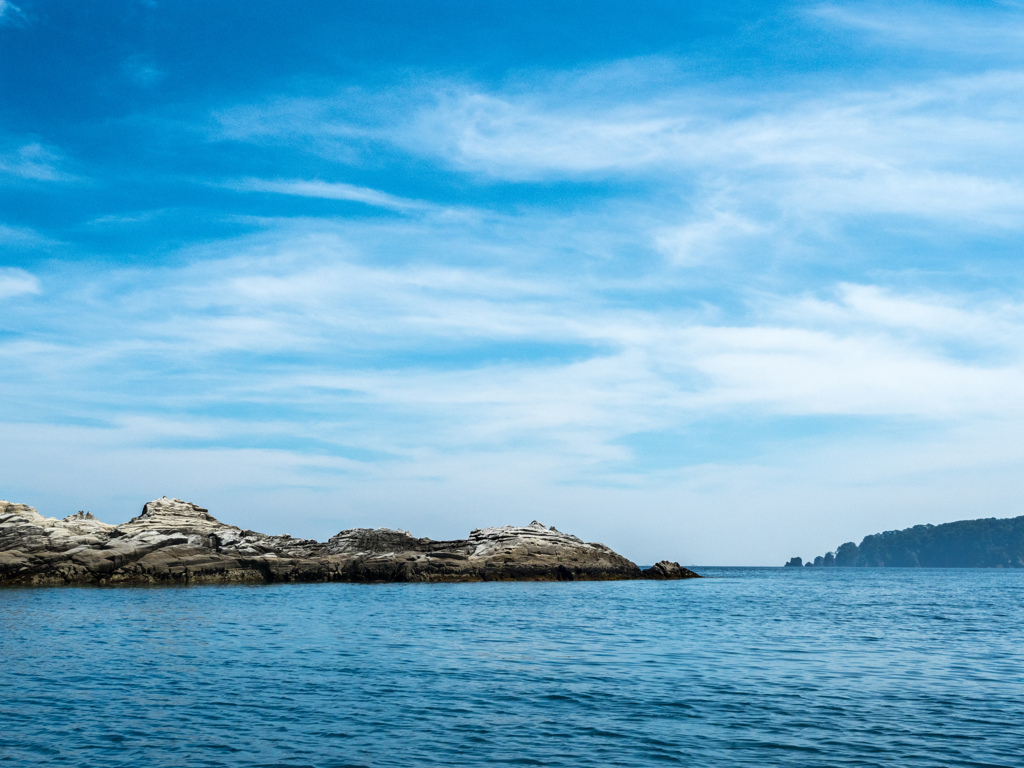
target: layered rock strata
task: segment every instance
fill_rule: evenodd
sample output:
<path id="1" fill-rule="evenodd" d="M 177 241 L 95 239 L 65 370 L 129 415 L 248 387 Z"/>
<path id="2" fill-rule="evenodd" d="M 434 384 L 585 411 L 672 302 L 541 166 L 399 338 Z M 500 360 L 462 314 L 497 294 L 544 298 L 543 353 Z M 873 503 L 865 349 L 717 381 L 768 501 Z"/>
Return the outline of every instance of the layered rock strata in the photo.
<path id="1" fill-rule="evenodd" d="M 104 584 L 278 582 L 413 582 L 601 580 L 695 578 L 697 574 L 665 560 L 646 571 L 602 544 L 590 543 L 535 522 L 525 527 L 507 526 L 474 530 L 466 540 L 436 541 L 389 529 L 354 529 L 341 532 L 325 542 L 262 534 L 221 523 L 206 510 L 183 500 L 163 498 L 147 503 L 140 515 L 119 526 L 105 524 L 84 512 L 60 520 L 41 516 L 33 507 L 0 501 L 0 584 L 60 585 L 85 583 Z"/>

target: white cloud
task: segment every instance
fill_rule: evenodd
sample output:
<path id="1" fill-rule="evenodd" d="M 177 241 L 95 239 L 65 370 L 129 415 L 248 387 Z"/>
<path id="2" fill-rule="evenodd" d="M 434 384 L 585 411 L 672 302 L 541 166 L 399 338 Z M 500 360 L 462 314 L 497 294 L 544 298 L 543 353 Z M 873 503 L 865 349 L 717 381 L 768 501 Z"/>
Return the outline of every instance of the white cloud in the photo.
<path id="1" fill-rule="evenodd" d="M 91 227 L 121 227 L 127 225 L 145 224 L 157 218 L 166 214 L 171 209 L 155 209 L 128 213 L 110 214 L 97 217 L 87 222 L 87 225 Z"/>
<path id="2" fill-rule="evenodd" d="M 725 255 L 728 250 L 749 237 L 768 233 L 766 227 L 732 212 L 716 210 L 704 217 L 683 225 L 663 229 L 655 235 L 655 247 L 675 265 L 690 266 L 705 264 Z"/>
<path id="3" fill-rule="evenodd" d="M 6 299 L 29 294 L 38 294 L 42 292 L 39 280 L 34 276 L 24 270 L 12 268 L 0 268 L 0 299 Z"/>
<path id="4" fill-rule="evenodd" d="M 707 185 L 706 194 L 728 194 L 739 201 L 767 203 L 787 217 L 884 213 L 1018 227 L 1024 220 L 1024 183 L 1013 169 L 1024 156 L 1024 72 L 1009 71 L 927 81 L 875 91 L 838 92 L 824 96 L 749 97 L 749 108 L 734 117 L 723 114 L 722 106 L 684 92 L 650 95 L 647 99 L 610 107 L 592 105 L 565 92 L 541 98 L 470 92 L 444 97 L 436 107 L 422 112 L 398 139 L 415 151 L 433 151 L 460 169 L 514 180 L 638 173 L 669 186 L 676 174 L 690 184 Z"/>
<path id="5" fill-rule="evenodd" d="M 930 81 L 878 91 L 835 91 L 825 95 L 775 94 L 772 98 L 747 96 L 744 110 L 735 109 L 745 99 L 735 94 L 717 103 L 695 89 L 633 97 L 632 101 L 609 106 L 573 94 L 571 83 L 557 82 L 560 91 L 550 92 L 551 85 L 536 84 L 547 97 L 491 94 L 469 90 L 441 96 L 437 105 L 422 108 L 409 130 L 409 138 L 467 168 L 494 175 L 530 177 L 539 174 L 580 174 L 650 168 L 665 163 L 680 167 L 733 163 L 746 166 L 822 167 L 845 173 L 891 167 L 908 148 L 914 161 L 941 158 L 951 161 L 968 139 L 983 139 L 982 146 L 970 148 L 973 158 L 995 141 L 1000 149 L 1008 143 L 1019 149 L 1020 141 L 1005 125 L 992 124 L 993 108 L 1005 109 L 1004 99 L 1022 91 L 1022 76 L 1015 71 Z M 1022 110 L 997 115 L 1019 123 Z M 969 106 L 983 107 L 980 111 L 966 112 Z M 988 99 L 999 99 L 999 103 L 978 103 Z"/>
<path id="6" fill-rule="evenodd" d="M 780 312 L 791 321 L 802 321 L 820 328 L 847 327 L 854 322 L 867 329 L 879 327 L 888 329 L 890 333 L 903 336 L 910 331 L 920 343 L 928 338 L 968 343 L 968 348 L 979 354 L 992 349 L 1017 349 L 1020 345 L 1018 331 L 1023 319 L 1024 304 L 994 301 L 985 305 L 983 310 L 956 301 L 955 297 L 939 294 L 902 295 L 871 285 L 841 284 L 837 286 L 837 301 L 809 298 L 795 301 Z"/>
<path id="7" fill-rule="evenodd" d="M 1019 359 L 1008 365 L 991 366 L 966 363 L 883 335 L 859 331 L 838 335 L 802 329 L 765 327 L 746 329 L 727 328 L 701 331 L 693 341 L 697 354 L 691 363 L 715 384 L 701 399 L 711 404 L 730 406 L 747 403 L 779 413 L 912 416 L 930 419 L 954 419 L 1002 413 L 1019 416 L 1024 409 L 1024 397 L 1017 395 L 1024 383 L 1024 370 Z"/>
<path id="8" fill-rule="evenodd" d="M 57 245 L 57 241 L 42 234 L 31 228 L 0 224 L 0 244 L 10 247 L 18 247 L 27 248 Z"/>
<path id="9" fill-rule="evenodd" d="M 5 443 L 0 450 L 6 494 L 38 503 L 89 505 L 89 497 L 113 499 L 103 486 L 117 485 L 126 500 L 112 519 L 126 516 L 150 496 L 171 493 L 211 503 L 230 521 L 280 531 L 279 509 L 285 502 L 308 510 L 287 523 L 292 533 L 323 536 L 353 524 L 391 524 L 433 536 L 464 535 L 469 526 L 538 516 L 646 559 L 665 555 L 622 523 L 624 509 L 641 509 L 644 530 L 672 530 L 660 544 L 694 560 L 774 562 L 794 553 L 764 550 L 762 519 L 781 524 L 768 505 L 786 505 L 789 525 L 819 532 L 805 548 L 820 551 L 853 536 L 841 528 L 841 511 L 858 516 L 860 535 L 874 529 L 857 503 L 913 523 L 955 513 L 969 486 L 994 504 L 1018 491 L 1013 481 L 992 486 L 991 473 L 1020 459 L 1019 442 L 1007 437 L 1024 426 L 1024 301 L 1010 295 L 982 300 L 967 293 L 910 293 L 884 285 L 839 283 L 823 291 L 751 295 L 745 320 L 704 311 L 624 305 L 615 299 L 621 283 L 469 264 L 460 267 L 388 260 L 392 247 L 372 224 L 353 224 L 320 234 L 287 231 L 217 246 L 229 259 L 201 251 L 185 266 L 47 273 L 44 300 L 6 307 L 0 362 L 7 374 L 0 384 Z M 749 421 L 753 438 L 773 419 L 866 417 L 898 425 L 896 430 L 813 441 L 807 448 L 779 433 L 745 460 L 691 457 L 674 466 L 649 466 L 623 440 L 636 433 L 668 431 L 685 446 L 692 424 L 724 417 Z M 434 221 L 396 220 L 422 257 L 444 248 L 453 259 L 480 246 L 473 237 L 436 231 Z M 0 284 L 38 293 L 40 283 L 30 274 L 7 269 Z M 65 490 L 53 490 L 44 470 L 58 454 Z M 826 503 L 838 517 L 827 523 L 815 518 Z M 104 465 L 132 477 L 119 486 Z M 750 539 L 728 535 L 741 522 Z M 716 437 L 742 445 L 747 437 Z"/>
<path id="10" fill-rule="evenodd" d="M 59 154 L 37 142 L 25 144 L 15 150 L 0 154 L 0 174 L 6 174 L 26 179 L 38 181 L 66 181 L 73 180 L 77 177 L 60 170 L 59 166 L 63 160 Z"/>
<path id="11" fill-rule="evenodd" d="M 1001 9 L 990 4 L 974 9 L 967 7 L 944 7 L 938 4 L 916 5 L 905 7 L 876 4 L 843 5 L 825 4 L 810 9 L 806 12 L 809 17 L 836 27 L 845 28 L 869 35 L 876 40 L 885 41 L 902 46 L 914 46 L 946 52 L 986 56 L 1019 55 L 1019 48 L 1024 39 L 1024 18 L 1019 5 L 1004 2 Z"/>
<path id="12" fill-rule="evenodd" d="M 0 0 L 0 24 L 15 19 L 24 19 L 24 14 L 18 6 L 8 0 Z"/>
<path id="13" fill-rule="evenodd" d="M 359 95 L 346 91 L 333 98 L 281 97 L 257 104 L 245 104 L 217 110 L 210 115 L 210 124 L 204 127 L 210 141 L 240 141 L 259 144 L 275 144 L 282 143 L 302 147 L 326 162 L 357 163 L 361 160 L 360 145 L 375 134 L 348 114 L 350 108 L 368 107 L 365 98 L 353 99 Z M 377 113 L 379 109 L 365 108 L 361 115 Z"/>
<path id="14" fill-rule="evenodd" d="M 444 96 L 436 107 L 421 111 L 405 137 L 399 136 L 407 145 L 443 153 L 454 163 L 466 169 L 514 179 L 540 178 L 551 173 L 572 175 L 646 167 L 685 152 L 690 114 L 673 112 L 660 112 L 643 105 L 619 107 L 598 115 L 573 111 L 572 107 L 559 109 L 523 97 L 515 98 L 476 92 L 466 92 L 452 96 Z"/>
<path id="15" fill-rule="evenodd" d="M 435 207 L 425 202 L 395 196 L 375 189 L 337 182 L 325 182 L 318 180 L 277 180 L 250 178 L 227 183 L 223 186 L 240 191 L 263 192 L 314 198 L 360 202 L 368 205 L 401 211 L 422 210 L 432 209 Z"/>
<path id="16" fill-rule="evenodd" d="M 728 83 L 719 89 L 667 72 L 665 60 L 631 62 L 628 67 L 635 89 L 624 88 L 623 63 L 587 72 L 535 74 L 529 82 L 494 90 L 445 82 L 394 90 L 377 102 L 366 94 L 294 98 L 218 112 L 216 139 L 284 143 L 334 161 L 358 164 L 368 145 L 398 147 L 489 183 L 618 180 L 628 181 L 622 203 L 651 224 L 648 244 L 678 265 L 714 264 L 727 254 L 742 254 L 750 245 L 795 255 L 805 240 L 838 237 L 846 224 L 870 217 L 895 217 L 964 232 L 1015 231 L 1024 225 L 1024 95 L 1024 71 L 1012 66 L 955 76 L 905 78 L 865 89 L 840 82 L 824 88 L 791 80 L 776 92 L 746 92 L 742 84 Z M 427 205 L 368 188 L 306 180 L 246 180 L 239 184 L 286 194 L 356 200 L 401 211 Z"/>
<path id="17" fill-rule="evenodd" d="M 132 272 L 114 280 L 116 295 L 98 285 L 75 287 L 90 297 L 88 305 L 67 295 L 69 309 L 53 318 L 69 346 L 60 350 L 45 346 L 0 347 L 0 353 L 46 379 L 55 364 L 87 376 L 145 352 L 158 368 L 186 358 L 202 368 L 226 354 L 255 355 L 246 372 L 225 373 L 222 385 L 258 398 L 262 387 L 272 387 L 275 401 L 305 401 L 312 392 L 357 392 L 361 402 L 449 422 L 452 437 L 471 433 L 498 442 L 514 439 L 549 440 L 589 435 L 577 449 L 602 454 L 602 443 L 634 430 L 666 427 L 738 407 L 774 414 L 905 416 L 941 420 L 1018 413 L 1024 405 L 1024 306 L 1006 299 L 992 306 L 945 295 L 908 295 L 874 285 L 838 284 L 834 299 L 796 295 L 760 296 L 750 307 L 750 320 L 708 322 L 703 312 L 653 311 L 604 300 L 602 282 L 566 284 L 559 278 L 526 280 L 491 269 L 359 264 L 359 254 L 341 238 L 328 236 L 276 244 L 276 254 L 260 253 L 153 274 Z M 518 362 L 502 361 L 500 351 L 458 363 L 458 348 L 487 350 L 509 344 L 535 349 Z M 260 357 L 280 353 L 299 354 L 300 360 L 269 377 Z M 21 292 L 39 290 L 34 277 L 20 273 L 7 280 Z M 575 346 L 576 353 L 546 357 L 543 345 Z M 398 363 L 410 352 L 427 355 L 420 364 Z"/>

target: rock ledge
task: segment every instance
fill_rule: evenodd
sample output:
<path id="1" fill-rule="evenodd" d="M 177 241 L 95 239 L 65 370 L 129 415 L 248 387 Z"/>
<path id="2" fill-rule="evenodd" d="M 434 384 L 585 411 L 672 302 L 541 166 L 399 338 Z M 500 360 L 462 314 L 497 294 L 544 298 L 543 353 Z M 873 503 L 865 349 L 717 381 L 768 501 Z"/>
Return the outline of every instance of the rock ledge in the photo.
<path id="1" fill-rule="evenodd" d="M 139 516 L 116 527 L 99 521 L 86 512 L 59 519 L 42 517 L 33 507 L 0 501 L 0 584 L 64 585 L 69 584 L 235 583 L 244 582 L 404 582 L 547 581 L 699 578 L 698 574 L 665 560 L 645 571 L 601 543 L 588 543 L 535 521 L 527 526 L 505 526 L 473 530 L 466 540 L 436 541 L 385 528 L 344 530 L 325 542 L 258 533 L 222 523 L 205 509 L 189 502 L 164 497 L 147 503 Z"/>

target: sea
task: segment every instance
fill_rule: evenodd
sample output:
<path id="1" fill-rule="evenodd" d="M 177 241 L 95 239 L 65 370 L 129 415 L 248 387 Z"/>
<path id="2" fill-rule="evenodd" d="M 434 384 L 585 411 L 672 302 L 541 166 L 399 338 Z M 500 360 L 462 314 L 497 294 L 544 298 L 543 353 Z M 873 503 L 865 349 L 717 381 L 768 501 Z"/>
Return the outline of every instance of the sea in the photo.
<path id="1" fill-rule="evenodd" d="M 335 584 L 126 588 L 0 588 L 0 766 L 124 767 L 561 766 L 1024 766 L 1024 570 L 697 568 L 707 578 L 672 582 L 414 584 L 370 585 Z"/>

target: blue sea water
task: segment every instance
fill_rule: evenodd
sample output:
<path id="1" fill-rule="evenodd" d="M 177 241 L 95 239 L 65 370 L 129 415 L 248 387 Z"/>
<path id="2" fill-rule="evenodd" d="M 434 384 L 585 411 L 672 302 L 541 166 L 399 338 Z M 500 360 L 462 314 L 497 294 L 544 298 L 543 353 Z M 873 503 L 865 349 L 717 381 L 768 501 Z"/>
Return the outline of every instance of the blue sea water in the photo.
<path id="1" fill-rule="evenodd" d="M 0 766 L 469 766 L 500 765 L 587 766 L 1024 766 L 1024 572 L 985 570 L 825 569 L 707 569 L 705 580 L 667 582 L 423 585 L 302 585 L 157 588 L 0 588 Z"/>

